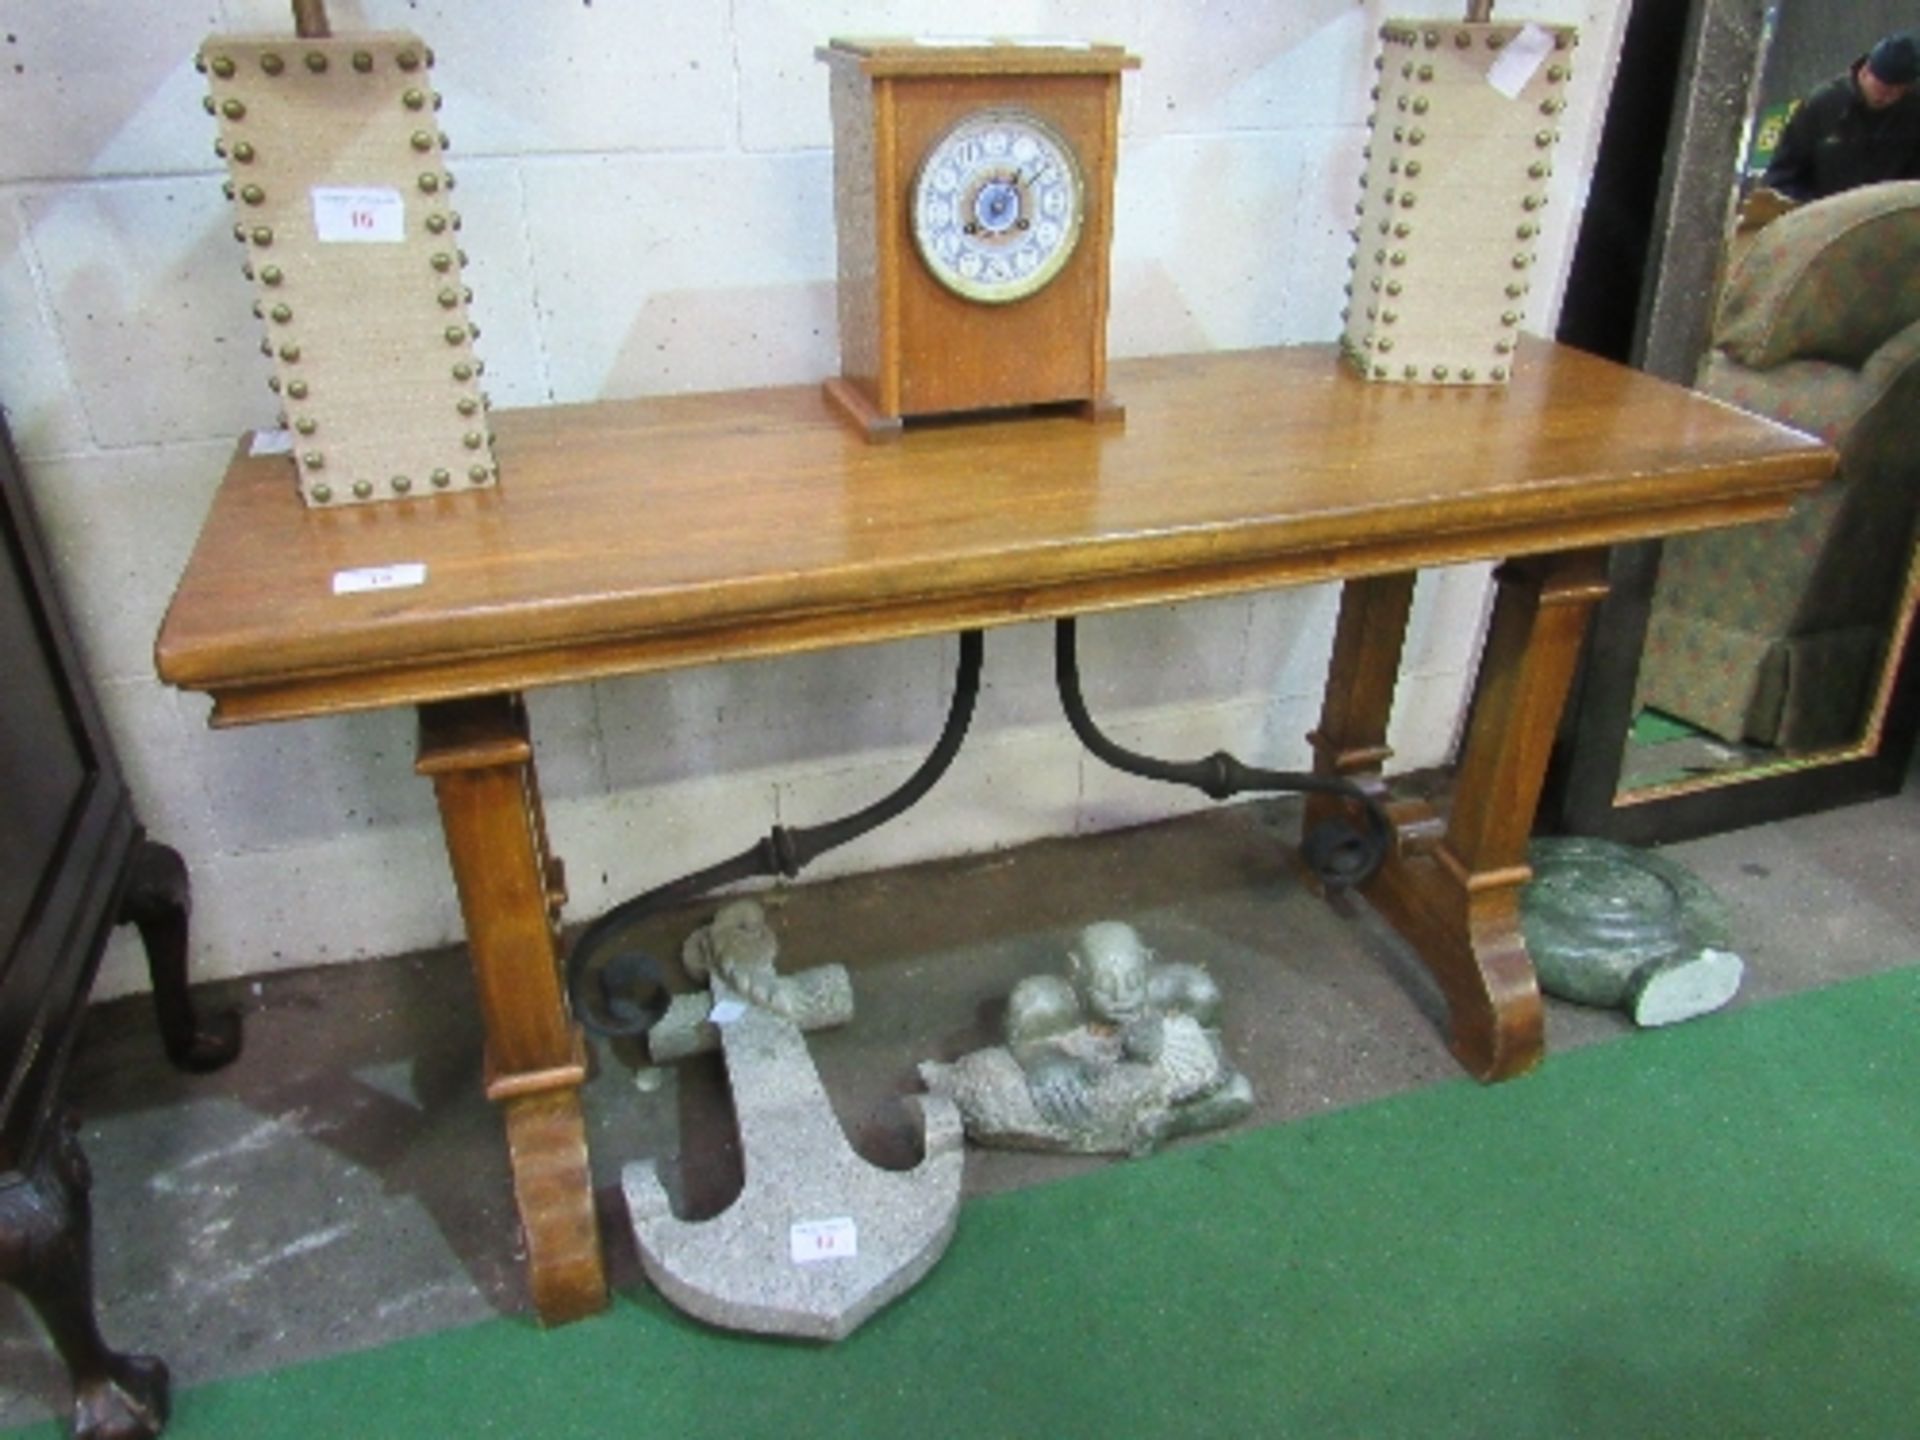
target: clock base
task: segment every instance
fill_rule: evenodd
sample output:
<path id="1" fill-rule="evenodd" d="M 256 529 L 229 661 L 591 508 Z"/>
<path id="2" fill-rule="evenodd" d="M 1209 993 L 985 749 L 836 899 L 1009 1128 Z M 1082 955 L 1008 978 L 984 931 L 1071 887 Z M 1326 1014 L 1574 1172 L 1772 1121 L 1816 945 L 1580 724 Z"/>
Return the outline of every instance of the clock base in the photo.
<path id="1" fill-rule="evenodd" d="M 1125 425 L 1125 407 L 1109 391 L 1089 399 L 908 417 L 888 414 L 878 409 L 860 387 L 842 377 L 833 377 L 823 382 L 822 391 L 829 404 L 858 430 L 869 443 L 890 443 L 900 440 L 908 420 L 936 422 L 960 420 L 1007 420 L 1069 415 L 1097 424 Z"/>

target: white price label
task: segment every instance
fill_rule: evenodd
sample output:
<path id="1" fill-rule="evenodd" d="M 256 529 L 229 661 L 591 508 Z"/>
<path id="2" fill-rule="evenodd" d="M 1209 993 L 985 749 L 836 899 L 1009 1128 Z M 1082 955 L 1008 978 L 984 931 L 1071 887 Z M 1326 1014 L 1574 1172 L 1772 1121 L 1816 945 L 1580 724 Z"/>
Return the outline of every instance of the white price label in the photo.
<path id="1" fill-rule="evenodd" d="M 405 238 L 405 203 L 400 191 L 388 188 L 313 187 L 310 191 L 315 228 L 319 240 L 326 243 L 402 243 Z"/>
<path id="2" fill-rule="evenodd" d="M 851 1217 L 837 1217 L 828 1219 L 794 1222 L 790 1228 L 790 1255 L 795 1264 L 809 1264 L 856 1257 L 858 1248 L 856 1223 Z"/>
<path id="3" fill-rule="evenodd" d="M 426 578 L 427 568 L 424 563 L 413 562 L 348 570 L 336 572 L 332 578 L 332 592 L 337 595 L 404 588 L 423 585 Z"/>
<path id="4" fill-rule="evenodd" d="M 1551 34 L 1537 24 L 1529 23 L 1520 30 L 1500 51 L 1486 74 L 1490 85 L 1508 99 L 1516 99 L 1554 48 L 1554 40 Z"/>

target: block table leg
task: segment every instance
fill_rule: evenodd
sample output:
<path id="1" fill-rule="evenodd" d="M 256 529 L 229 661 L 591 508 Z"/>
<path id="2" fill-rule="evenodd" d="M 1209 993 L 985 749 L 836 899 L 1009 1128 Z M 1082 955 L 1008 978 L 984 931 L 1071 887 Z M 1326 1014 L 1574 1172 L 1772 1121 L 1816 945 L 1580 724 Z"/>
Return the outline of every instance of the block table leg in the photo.
<path id="1" fill-rule="evenodd" d="M 1537 979 L 1519 927 L 1519 891 L 1530 878 L 1526 850 L 1552 743 L 1592 608 L 1605 593 L 1604 551 L 1580 550 L 1510 562 L 1497 571 L 1496 603 L 1444 834 L 1433 844 L 1405 843 L 1422 828 L 1416 819 L 1401 827 L 1399 846 L 1362 893 L 1413 947 L 1434 977 L 1449 1007 L 1451 1048 L 1466 1068 L 1484 1081 L 1508 1078 L 1536 1065 L 1542 1053 L 1543 1013 Z M 1376 787 L 1388 750 L 1384 740 L 1414 578 L 1404 574 L 1347 582 L 1321 725 L 1313 736 L 1317 769 Z M 1308 825 L 1339 811 L 1337 799 L 1313 796 L 1308 806 Z"/>
<path id="2" fill-rule="evenodd" d="M 524 708 L 517 695 L 421 706 L 418 770 L 434 782 L 454 877 L 458 888 L 487 1043 L 487 1095 L 503 1107 L 517 1205 L 526 1236 L 531 1293 L 543 1322 L 559 1323 L 593 1313 L 606 1305 L 606 1286 L 578 1088 L 585 1078 L 585 1051 L 567 1009 L 555 923 L 563 897 L 558 864 L 549 856 Z"/>

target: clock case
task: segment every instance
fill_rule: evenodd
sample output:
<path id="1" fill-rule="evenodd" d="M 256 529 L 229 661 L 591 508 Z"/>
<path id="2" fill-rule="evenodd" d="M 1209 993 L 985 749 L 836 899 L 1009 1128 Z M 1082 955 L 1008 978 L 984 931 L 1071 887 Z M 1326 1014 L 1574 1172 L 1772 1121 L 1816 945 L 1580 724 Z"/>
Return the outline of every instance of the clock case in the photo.
<path id="1" fill-rule="evenodd" d="M 842 373 L 825 385 L 828 398 L 872 440 L 895 439 L 908 418 L 1041 405 L 1070 405 L 1094 419 L 1119 419 L 1122 410 L 1106 392 L 1106 327 L 1121 73 L 1140 64 L 1119 45 L 1037 44 L 1007 41 L 966 44 L 837 39 L 815 53 L 829 66 L 838 252 L 838 311 Z M 957 296 L 929 272 L 912 234 L 910 206 L 919 166 L 929 150 L 963 118 L 984 110 L 1023 110 L 1044 122 L 1071 146 L 1083 180 L 1084 221 L 1075 251 L 1047 287 L 1015 302 L 984 303 Z"/>

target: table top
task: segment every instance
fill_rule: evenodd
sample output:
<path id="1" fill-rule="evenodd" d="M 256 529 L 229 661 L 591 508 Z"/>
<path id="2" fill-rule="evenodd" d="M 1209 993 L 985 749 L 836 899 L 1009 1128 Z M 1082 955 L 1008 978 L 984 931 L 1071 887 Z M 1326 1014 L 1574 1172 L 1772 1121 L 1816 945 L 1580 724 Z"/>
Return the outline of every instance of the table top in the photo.
<path id="1" fill-rule="evenodd" d="M 499 489 L 324 511 L 301 505 L 287 456 L 235 456 L 155 643 L 161 678 L 215 696 L 215 723 L 240 723 L 485 694 L 605 676 L 1278 586 L 1619 542 L 1774 516 L 1833 472 L 1834 453 L 1814 439 L 1643 374 L 1547 341 L 1524 342 L 1506 387 L 1397 386 L 1362 382 L 1324 345 L 1119 362 L 1109 372 L 1124 425 L 1054 414 L 912 426 L 896 444 L 867 444 L 811 385 L 495 412 Z M 425 566 L 420 585 L 335 594 L 337 573 L 397 565 Z"/>

